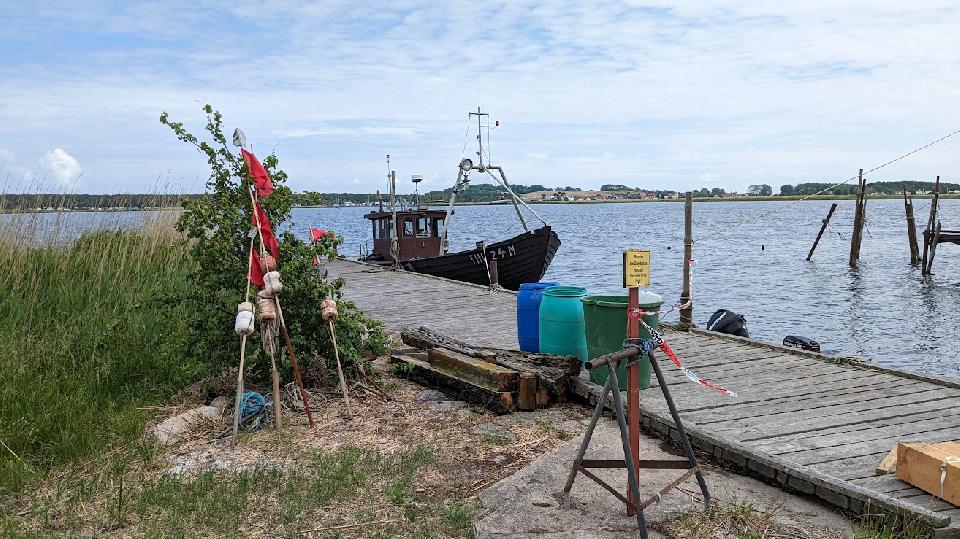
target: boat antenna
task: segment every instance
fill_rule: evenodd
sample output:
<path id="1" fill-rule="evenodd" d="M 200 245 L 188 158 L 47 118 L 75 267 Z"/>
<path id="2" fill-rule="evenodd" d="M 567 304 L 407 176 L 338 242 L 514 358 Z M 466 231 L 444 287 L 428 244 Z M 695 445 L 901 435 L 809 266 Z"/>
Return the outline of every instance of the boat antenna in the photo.
<path id="1" fill-rule="evenodd" d="M 423 175 L 412 175 L 411 180 L 415 186 L 415 207 L 419 208 L 420 205 L 420 201 L 418 189 L 418 184 L 423 181 Z"/>
<path id="2" fill-rule="evenodd" d="M 489 116 L 489 113 L 481 113 L 481 109 L 478 105 L 477 113 L 472 112 L 468 113 L 470 117 L 477 116 L 478 130 L 477 138 L 479 149 L 477 153 L 479 159 L 478 170 L 484 171 L 483 154 L 482 129 L 481 120 L 484 116 Z M 489 133 L 488 135 L 488 142 L 489 140 Z"/>

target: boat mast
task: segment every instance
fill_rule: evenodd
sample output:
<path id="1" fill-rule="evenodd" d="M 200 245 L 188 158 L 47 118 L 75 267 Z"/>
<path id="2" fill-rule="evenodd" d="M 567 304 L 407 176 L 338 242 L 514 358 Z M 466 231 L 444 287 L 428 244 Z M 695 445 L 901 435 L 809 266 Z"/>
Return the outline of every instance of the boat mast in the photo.
<path id="1" fill-rule="evenodd" d="M 478 106 L 477 112 L 468 112 L 468 119 L 477 116 L 478 133 L 477 138 L 479 151 L 475 153 L 478 157 L 478 164 L 474 164 L 471 159 L 465 158 L 460 161 L 457 179 L 453 188 L 448 205 L 441 236 L 441 242 L 440 255 L 446 254 L 448 250 L 447 236 L 449 227 L 449 223 L 457 196 L 462 186 L 469 183 L 469 173 L 474 170 L 488 174 L 494 181 L 502 186 L 510 196 L 511 200 L 521 224 L 526 232 L 530 231 L 519 206 L 522 205 L 546 226 L 547 222 L 518 196 L 512 190 L 501 167 L 492 165 L 489 161 L 484 165 L 484 154 L 482 140 L 482 116 L 489 116 L 488 112 L 483 114 Z M 499 176 L 493 174 L 492 170 L 496 170 Z"/>
<path id="2" fill-rule="evenodd" d="M 511 197 L 511 201 L 514 207 L 521 224 L 526 232 L 529 232 L 529 228 L 517 203 L 517 197 L 507 183 L 500 167 L 495 167 L 488 161 L 487 165 L 484 165 L 483 160 L 482 129 L 481 118 L 484 116 L 490 117 L 488 113 L 482 113 L 479 106 L 476 113 L 470 112 L 469 117 L 477 115 L 478 129 L 477 139 L 479 150 L 477 154 L 479 158 L 479 165 L 473 168 L 479 171 L 488 173 L 496 181 L 501 182 L 488 169 L 498 170 L 501 175 L 502 185 Z"/>
<path id="3" fill-rule="evenodd" d="M 390 155 L 387 153 L 387 177 L 390 189 L 391 230 L 391 240 L 390 249 L 394 264 L 398 264 L 399 260 L 398 227 L 397 225 L 396 204 L 395 181 L 395 172 L 390 169 Z"/>

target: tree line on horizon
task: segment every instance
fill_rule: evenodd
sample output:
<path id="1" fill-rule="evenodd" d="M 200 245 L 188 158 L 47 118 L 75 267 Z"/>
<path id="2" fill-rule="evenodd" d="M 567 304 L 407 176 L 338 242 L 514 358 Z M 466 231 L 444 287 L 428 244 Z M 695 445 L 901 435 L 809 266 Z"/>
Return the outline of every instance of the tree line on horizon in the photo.
<path id="1" fill-rule="evenodd" d="M 148 209 L 179 207 L 186 201 L 200 199 L 205 194 L 70 194 L 37 193 L 33 194 L 0 194 L 0 211 L 73 210 L 89 211 L 95 210 Z M 774 195 L 772 187 L 766 184 L 750 185 L 745 194 L 751 196 L 806 196 L 824 191 L 822 195 L 837 196 L 848 196 L 856 194 L 856 184 L 839 185 L 823 182 L 807 182 L 781 185 L 778 195 Z M 323 193 L 312 190 L 292 194 L 294 206 L 366 205 L 376 203 L 381 195 L 385 204 L 389 204 L 389 196 L 376 193 Z M 899 195 L 903 186 L 912 194 L 930 193 L 933 189 L 934 181 L 881 181 L 867 184 L 868 194 Z M 490 184 L 469 185 L 458 194 L 458 202 L 490 202 L 507 199 L 502 187 Z M 600 191 L 619 194 L 624 200 L 649 195 L 662 199 L 677 195 L 678 191 L 646 189 L 618 184 L 603 184 Z M 551 188 L 538 184 L 525 185 L 519 184 L 511 186 L 518 195 L 536 192 L 583 192 L 583 188 L 568 186 Z M 420 193 L 420 203 L 448 203 L 453 188 Z M 715 198 L 731 195 L 723 187 L 703 188 L 690 191 L 695 198 Z M 940 182 L 940 193 L 960 192 L 960 183 Z M 415 196 L 411 194 L 398 195 L 409 203 Z"/>

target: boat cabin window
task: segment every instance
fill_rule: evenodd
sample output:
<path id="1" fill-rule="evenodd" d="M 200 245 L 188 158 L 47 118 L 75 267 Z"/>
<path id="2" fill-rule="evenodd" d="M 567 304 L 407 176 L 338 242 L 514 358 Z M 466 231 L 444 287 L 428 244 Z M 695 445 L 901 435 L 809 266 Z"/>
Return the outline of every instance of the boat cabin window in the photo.
<path id="1" fill-rule="evenodd" d="M 414 225 L 413 218 L 404 218 L 403 223 L 403 230 L 402 235 L 405 237 L 414 237 Z"/>
<path id="2" fill-rule="evenodd" d="M 379 219 L 372 221 L 373 227 L 373 233 L 374 239 L 387 239 L 391 237 L 391 232 L 392 228 L 390 225 L 390 218 L 385 218 L 383 219 Z"/>
<path id="3" fill-rule="evenodd" d="M 445 218 L 443 217 L 438 217 L 432 220 L 432 236 L 436 237 L 440 237 L 442 230 Z"/>
<path id="4" fill-rule="evenodd" d="M 416 231 L 417 237 L 431 237 L 431 231 L 428 227 L 428 221 L 426 216 L 417 218 L 417 226 Z"/>

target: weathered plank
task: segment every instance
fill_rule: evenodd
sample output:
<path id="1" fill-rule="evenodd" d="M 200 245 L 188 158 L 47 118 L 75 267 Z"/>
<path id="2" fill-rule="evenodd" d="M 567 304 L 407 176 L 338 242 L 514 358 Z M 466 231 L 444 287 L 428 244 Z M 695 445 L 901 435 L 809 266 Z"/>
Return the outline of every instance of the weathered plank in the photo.
<path id="1" fill-rule="evenodd" d="M 737 400 L 689 382 L 681 372 L 663 361 L 665 377 L 695 447 L 730 465 L 796 490 L 809 493 L 849 511 L 880 510 L 904 513 L 938 528 L 935 537 L 960 537 L 960 527 L 944 527 L 953 520 L 960 523 L 960 510 L 933 501 L 933 497 L 890 476 L 875 477 L 875 468 L 896 441 L 913 438 L 925 440 L 950 439 L 960 430 L 960 382 L 888 368 L 700 330 L 679 331 L 667 324 L 662 327 L 665 337 L 685 365 L 704 377 L 740 393 Z M 331 276 L 345 275 L 344 295 L 394 330 L 420 325 L 479 347 L 516 351 L 515 294 L 505 290 L 491 295 L 486 287 L 453 282 L 434 277 L 381 269 L 340 260 L 328 264 Z M 671 440 L 678 435 L 656 384 L 641 393 L 642 420 L 644 427 Z M 588 398 L 600 392 L 581 375 L 570 383 L 576 394 Z"/>

